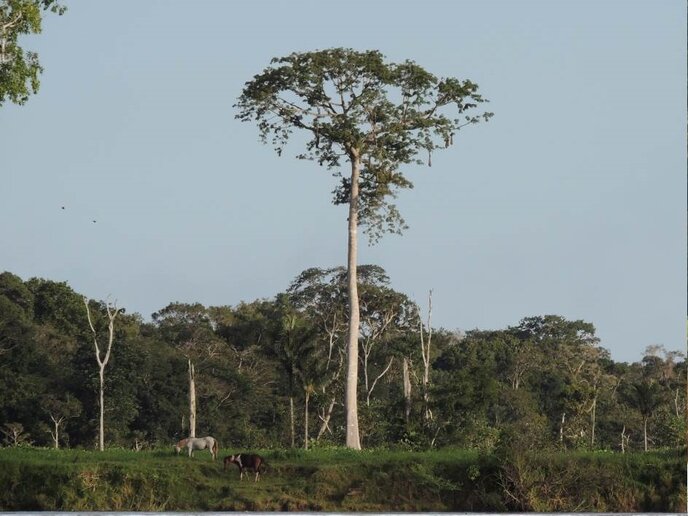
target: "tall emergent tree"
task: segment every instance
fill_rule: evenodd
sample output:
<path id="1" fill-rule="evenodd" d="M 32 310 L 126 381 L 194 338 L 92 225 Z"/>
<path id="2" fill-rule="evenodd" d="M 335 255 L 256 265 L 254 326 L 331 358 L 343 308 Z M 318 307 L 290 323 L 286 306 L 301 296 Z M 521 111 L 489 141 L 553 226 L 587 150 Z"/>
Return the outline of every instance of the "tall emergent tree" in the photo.
<path id="1" fill-rule="evenodd" d="M 22 104 L 27 101 L 30 93 L 36 93 L 39 86 L 39 75 L 42 71 L 36 52 L 25 51 L 19 44 L 18 40 L 21 35 L 40 33 L 42 22 L 42 11 L 47 10 L 61 14 L 65 11 L 65 7 L 61 5 L 55 0 L 0 0 L 0 106 L 7 99 L 17 104 Z"/>
<path id="2" fill-rule="evenodd" d="M 326 50 L 293 54 L 272 60 L 272 64 L 246 84 L 236 106 L 240 110 L 236 117 L 243 121 L 256 121 L 264 144 L 271 141 L 280 155 L 294 128 L 305 130 L 311 134 L 305 150 L 298 158 L 315 160 L 321 165 L 333 170 L 342 181 L 334 191 L 334 204 L 349 204 L 348 229 L 348 288 L 349 306 L 346 395 L 346 446 L 360 449 L 357 410 L 359 311 L 357 285 L 357 230 L 359 223 L 364 226 L 372 240 L 376 241 L 385 232 L 399 233 L 405 227 L 404 221 L 390 200 L 399 188 L 408 188 L 413 185 L 400 171 L 400 166 L 420 162 L 419 153 L 427 152 L 429 165 L 431 153 L 452 143 L 454 133 L 462 126 L 489 119 L 492 113 L 466 114 L 484 100 L 477 92 L 479 87 L 470 81 L 451 78 L 439 79 L 413 62 L 386 63 L 380 51 L 357 52 L 351 49 L 336 48 Z M 343 160 L 350 164 L 350 174 L 342 176 L 339 170 Z"/>

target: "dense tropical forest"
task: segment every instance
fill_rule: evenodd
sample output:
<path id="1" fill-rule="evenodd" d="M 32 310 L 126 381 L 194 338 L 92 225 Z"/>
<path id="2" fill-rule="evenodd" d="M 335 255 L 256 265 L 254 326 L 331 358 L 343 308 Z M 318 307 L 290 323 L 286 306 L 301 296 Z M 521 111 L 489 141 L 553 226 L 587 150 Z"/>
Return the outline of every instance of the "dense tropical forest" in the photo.
<path id="1" fill-rule="evenodd" d="M 137 449 L 168 446 L 190 433 L 190 385 L 195 391 L 197 435 L 214 435 L 224 448 L 315 448 L 344 444 L 343 392 L 347 319 L 346 268 L 311 269 L 298 274 L 287 290 L 272 297 L 225 307 L 173 302 L 152 315 L 150 322 L 111 301 L 90 302 L 64 282 L 35 278 L 25 280 L 9 272 L 0 273 L 0 421 L 4 446 L 26 445 L 95 449 L 99 435 L 99 367 L 95 345 L 103 358 L 112 328 L 110 360 L 103 369 L 104 446 Z M 684 446 L 686 433 L 686 360 L 681 353 L 650 345 L 641 360 L 632 364 L 615 362 L 600 344 L 592 323 L 553 315 L 535 315 L 505 329 L 458 332 L 431 326 L 431 297 L 418 303 L 395 289 L 382 267 L 366 265 L 359 268 L 361 310 L 359 370 L 359 417 L 363 447 L 426 450 L 448 446 L 490 452 L 503 445 L 522 449 L 642 451 Z"/>

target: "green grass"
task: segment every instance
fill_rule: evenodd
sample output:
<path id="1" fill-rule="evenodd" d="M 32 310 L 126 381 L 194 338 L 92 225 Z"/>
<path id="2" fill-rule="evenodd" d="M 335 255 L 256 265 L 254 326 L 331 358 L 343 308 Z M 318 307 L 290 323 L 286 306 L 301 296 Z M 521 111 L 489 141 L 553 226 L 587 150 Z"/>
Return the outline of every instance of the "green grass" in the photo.
<path id="1" fill-rule="evenodd" d="M 258 450 L 268 462 L 268 470 L 257 484 L 245 477 L 241 482 L 235 465 L 223 472 L 221 449 L 218 460 L 213 461 L 207 451 L 196 452 L 193 459 L 175 455 L 171 448 L 138 452 L 116 449 L 98 451 L 25 448 L 1 448 L 0 453 L 0 481 L 5 487 L 0 493 L 0 510 L 64 510 L 181 511 L 222 510 L 245 511 L 431 511 L 580 510 L 673 511 L 685 508 L 685 489 L 681 490 L 685 472 L 685 458 L 674 453 L 627 454 L 570 452 L 520 455 L 501 463 L 496 457 L 458 449 L 448 449 L 423 452 L 376 450 L 353 451 L 343 448 L 304 450 Z M 517 482 L 509 485 L 506 473 L 512 473 Z M 512 490 L 516 497 L 505 494 L 504 486 Z"/>

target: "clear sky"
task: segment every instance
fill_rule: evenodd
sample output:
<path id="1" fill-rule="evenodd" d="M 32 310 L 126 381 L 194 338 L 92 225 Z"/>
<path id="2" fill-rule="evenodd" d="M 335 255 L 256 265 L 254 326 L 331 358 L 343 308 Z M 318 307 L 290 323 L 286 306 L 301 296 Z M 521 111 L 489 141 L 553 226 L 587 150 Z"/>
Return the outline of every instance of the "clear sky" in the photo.
<path id="1" fill-rule="evenodd" d="M 650 343 L 684 351 L 686 339 L 686 9 L 684 0 L 479 0 L 219 1 L 64 0 L 69 9 L 64 16 L 46 15 L 43 34 L 23 39 L 24 46 L 38 52 L 44 69 L 40 92 L 25 105 L 0 107 L 0 270 L 68 282 L 76 291 L 98 299 L 111 298 L 146 317 L 173 301 L 225 305 L 275 296 L 305 268 L 344 265 L 346 256 L 346 208 L 331 205 L 334 178 L 314 163 L 292 158 L 302 149 L 294 144 L 280 157 L 259 142 L 256 126 L 235 120 L 233 106 L 245 82 L 264 69 L 273 56 L 332 47 L 380 50 L 391 61 L 413 60 L 435 74 L 476 81 L 495 115 L 489 123 L 462 129 L 451 148 L 433 154 L 433 167 L 413 166 L 404 169 L 416 188 L 402 193 L 397 204 L 410 227 L 403 237 L 388 235 L 376 246 L 360 245 L 359 262 L 384 266 L 396 288 L 426 307 L 428 289 L 433 289 L 433 325 L 453 329 L 501 329 L 532 315 L 556 314 L 593 323 L 602 342 L 616 360 L 637 361 Z"/>

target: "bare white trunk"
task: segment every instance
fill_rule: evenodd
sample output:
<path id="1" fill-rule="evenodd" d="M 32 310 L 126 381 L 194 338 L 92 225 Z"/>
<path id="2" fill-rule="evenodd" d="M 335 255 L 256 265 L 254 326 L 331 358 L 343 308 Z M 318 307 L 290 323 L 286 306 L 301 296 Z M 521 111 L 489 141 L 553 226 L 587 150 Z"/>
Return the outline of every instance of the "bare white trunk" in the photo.
<path id="1" fill-rule="evenodd" d="M 104 451 L 104 372 L 110 357 L 114 336 L 114 325 L 116 317 L 122 309 L 117 308 L 115 304 L 106 303 L 106 309 L 109 322 L 108 327 L 108 343 L 106 352 L 104 357 L 101 357 L 96 331 L 91 318 L 88 298 L 84 297 L 84 301 L 86 308 L 88 322 L 93 335 L 96 358 L 99 366 L 99 377 L 100 381 L 99 392 L 99 410 L 100 414 L 99 423 L 99 447 L 100 451 Z"/>
<path id="2" fill-rule="evenodd" d="M 564 427 L 566 414 L 564 411 L 562 414 L 560 426 L 559 436 L 559 440 L 562 445 L 563 443 L 564 431 Z"/>
<path id="3" fill-rule="evenodd" d="M 410 377 L 409 365 L 409 361 L 407 357 L 404 356 L 402 366 L 403 390 L 405 405 L 405 421 L 408 426 L 410 419 L 411 408 L 412 398 L 412 389 Z"/>
<path id="4" fill-rule="evenodd" d="M 54 442 L 54 448 L 59 450 L 59 429 L 61 425 L 65 418 L 64 416 L 57 418 L 51 414 L 50 416 L 54 426 L 54 430 L 50 432 L 52 438 Z"/>
<path id="5" fill-rule="evenodd" d="M 52 435 L 54 442 L 54 447 L 55 449 L 59 449 L 59 426 L 56 422 L 54 426 L 54 431 Z"/>
<path id="6" fill-rule="evenodd" d="M 309 429 L 309 404 L 310 392 L 306 390 L 305 395 L 305 399 L 304 430 L 304 448 L 308 451 Z"/>
<path id="7" fill-rule="evenodd" d="M 316 438 L 317 442 L 326 430 L 332 433 L 331 429 L 329 428 L 329 424 L 336 402 L 336 397 L 334 394 L 331 398 L 328 408 L 324 413 L 324 416 L 320 416 L 322 423 Z M 343 355 L 341 351 L 339 351 L 339 360 L 338 365 L 331 378 L 332 383 L 335 383 L 338 379 L 343 367 Z M 325 394 L 325 390 L 323 387 L 323 394 Z"/>
<path id="8" fill-rule="evenodd" d="M 517 365 L 515 370 L 510 377 L 511 379 L 512 390 L 518 390 L 520 386 L 520 381 L 522 376 L 525 371 L 525 369 L 520 367 L 521 366 Z"/>
<path id="9" fill-rule="evenodd" d="M 346 434 L 346 447 L 356 449 L 361 449 L 358 420 L 357 399 L 358 365 L 358 344 L 360 317 L 357 283 L 357 235 L 360 167 L 360 157 L 357 151 L 352 151 L 350 155 L 351 161 L 351 193 L 349 205 L 348 232 L 348 288 L 349 310 L 347 354 L 347 372 L 345 392 Z"/>
<path id="10" fill-rule="evenodd" d="M 195 368 L 190 359 L 188 361 L 189 385 L 189 437 L 196 438 L 196 418 L 197 414 L 196 405 L 195 376 Z"/>
<path id="11" fill-rule="evenodd" d="M 316 441 L 319 440 L 325 431 L 329 430 L 329 423 L 334 407 L 336 403 L 336 398 L 332 397 L 330 401 L 327 411 L 325 413 L 324 417 L 321 417 L 322 423 L 316 438 Z"/>
<path id="12" fill-rule="evenodd" d="M 370 391 L 368 371 L 368 361 L 370 353 L 371 348 L 369 348 L 363 343 L 363 370 L 364 384 L 366 395 L 369 400 L 370 396 Z M 365 337 L 364 340 L 365 342 Z"/>
<path id="13" fill-rule="evenodd" d="M 593 401 L 591 412 L 591 449 L 594 449 L 595 439 L 596 416 L 596 409 L 597 395 L 596 395 Z"/>
<path id="14" fill-rule="evenodd" d="M 290 399 L 290 420 L 291 442 L 291 447 L 294 448 L 295 446 L 295 425 L 294 404 L 294 400 L 293 396 L 290 396 L 289 401 Z"/>
<path id="15" fill-rule="evenodd" d="M 368 407 L 370 404 L 370 399 L 373 391 L 378 381 L 388 372 L 392 365 L 393 361 L 393 357 L 391 357 L 389 362 L 386 368 L 376 377 L 367 393 L 366 399 L 366 403 Z"/>
<path id="16" fill-rule="evenodd" d="M 432 310 L 432 291 L 430 289 L 428 299 L 428 316 L 427 329 L 428 333 L 427 338 L 427 342 L 424 338 L 423 325 L 419 310 L 420 333 L 421 347 L 423 366 L 423 376 L 422 380 L 423 390 L 424 412 L 424 418 L 427 422 L 432 419 L 432 413 L 429 406 L 429 383 L 430 359 L 432 332 L 431 320 Z"/>
<path id="17" fill-rule="evenodd" d="M 625 453 L 626 446 L 629 440 L 629 436 L 626 435 L 626 428 L 624 424 L 621 435 L 621 448 L 622 454 Z"/>
<path id="18" fill-rule="evenodd" d="M 104 451 L 104 364 L 100 366 L 99 377 L 100 383 L 99 390 L 99 447 L 100 451 Z"/>
<path id="19" fill-rule="evenodd" d="M 330 364 L 335 341 L 335 337 L 336 333 L 335 331 L 337 327 L 337 314 L 336 311 L 333 315 L 332 331 L 326 328 L 328 335 L 329 344 L 327 364 L 326 365 L 326 369 L 329 369 Z M 327 326 L 327 324 L 324 325 Z"/>

